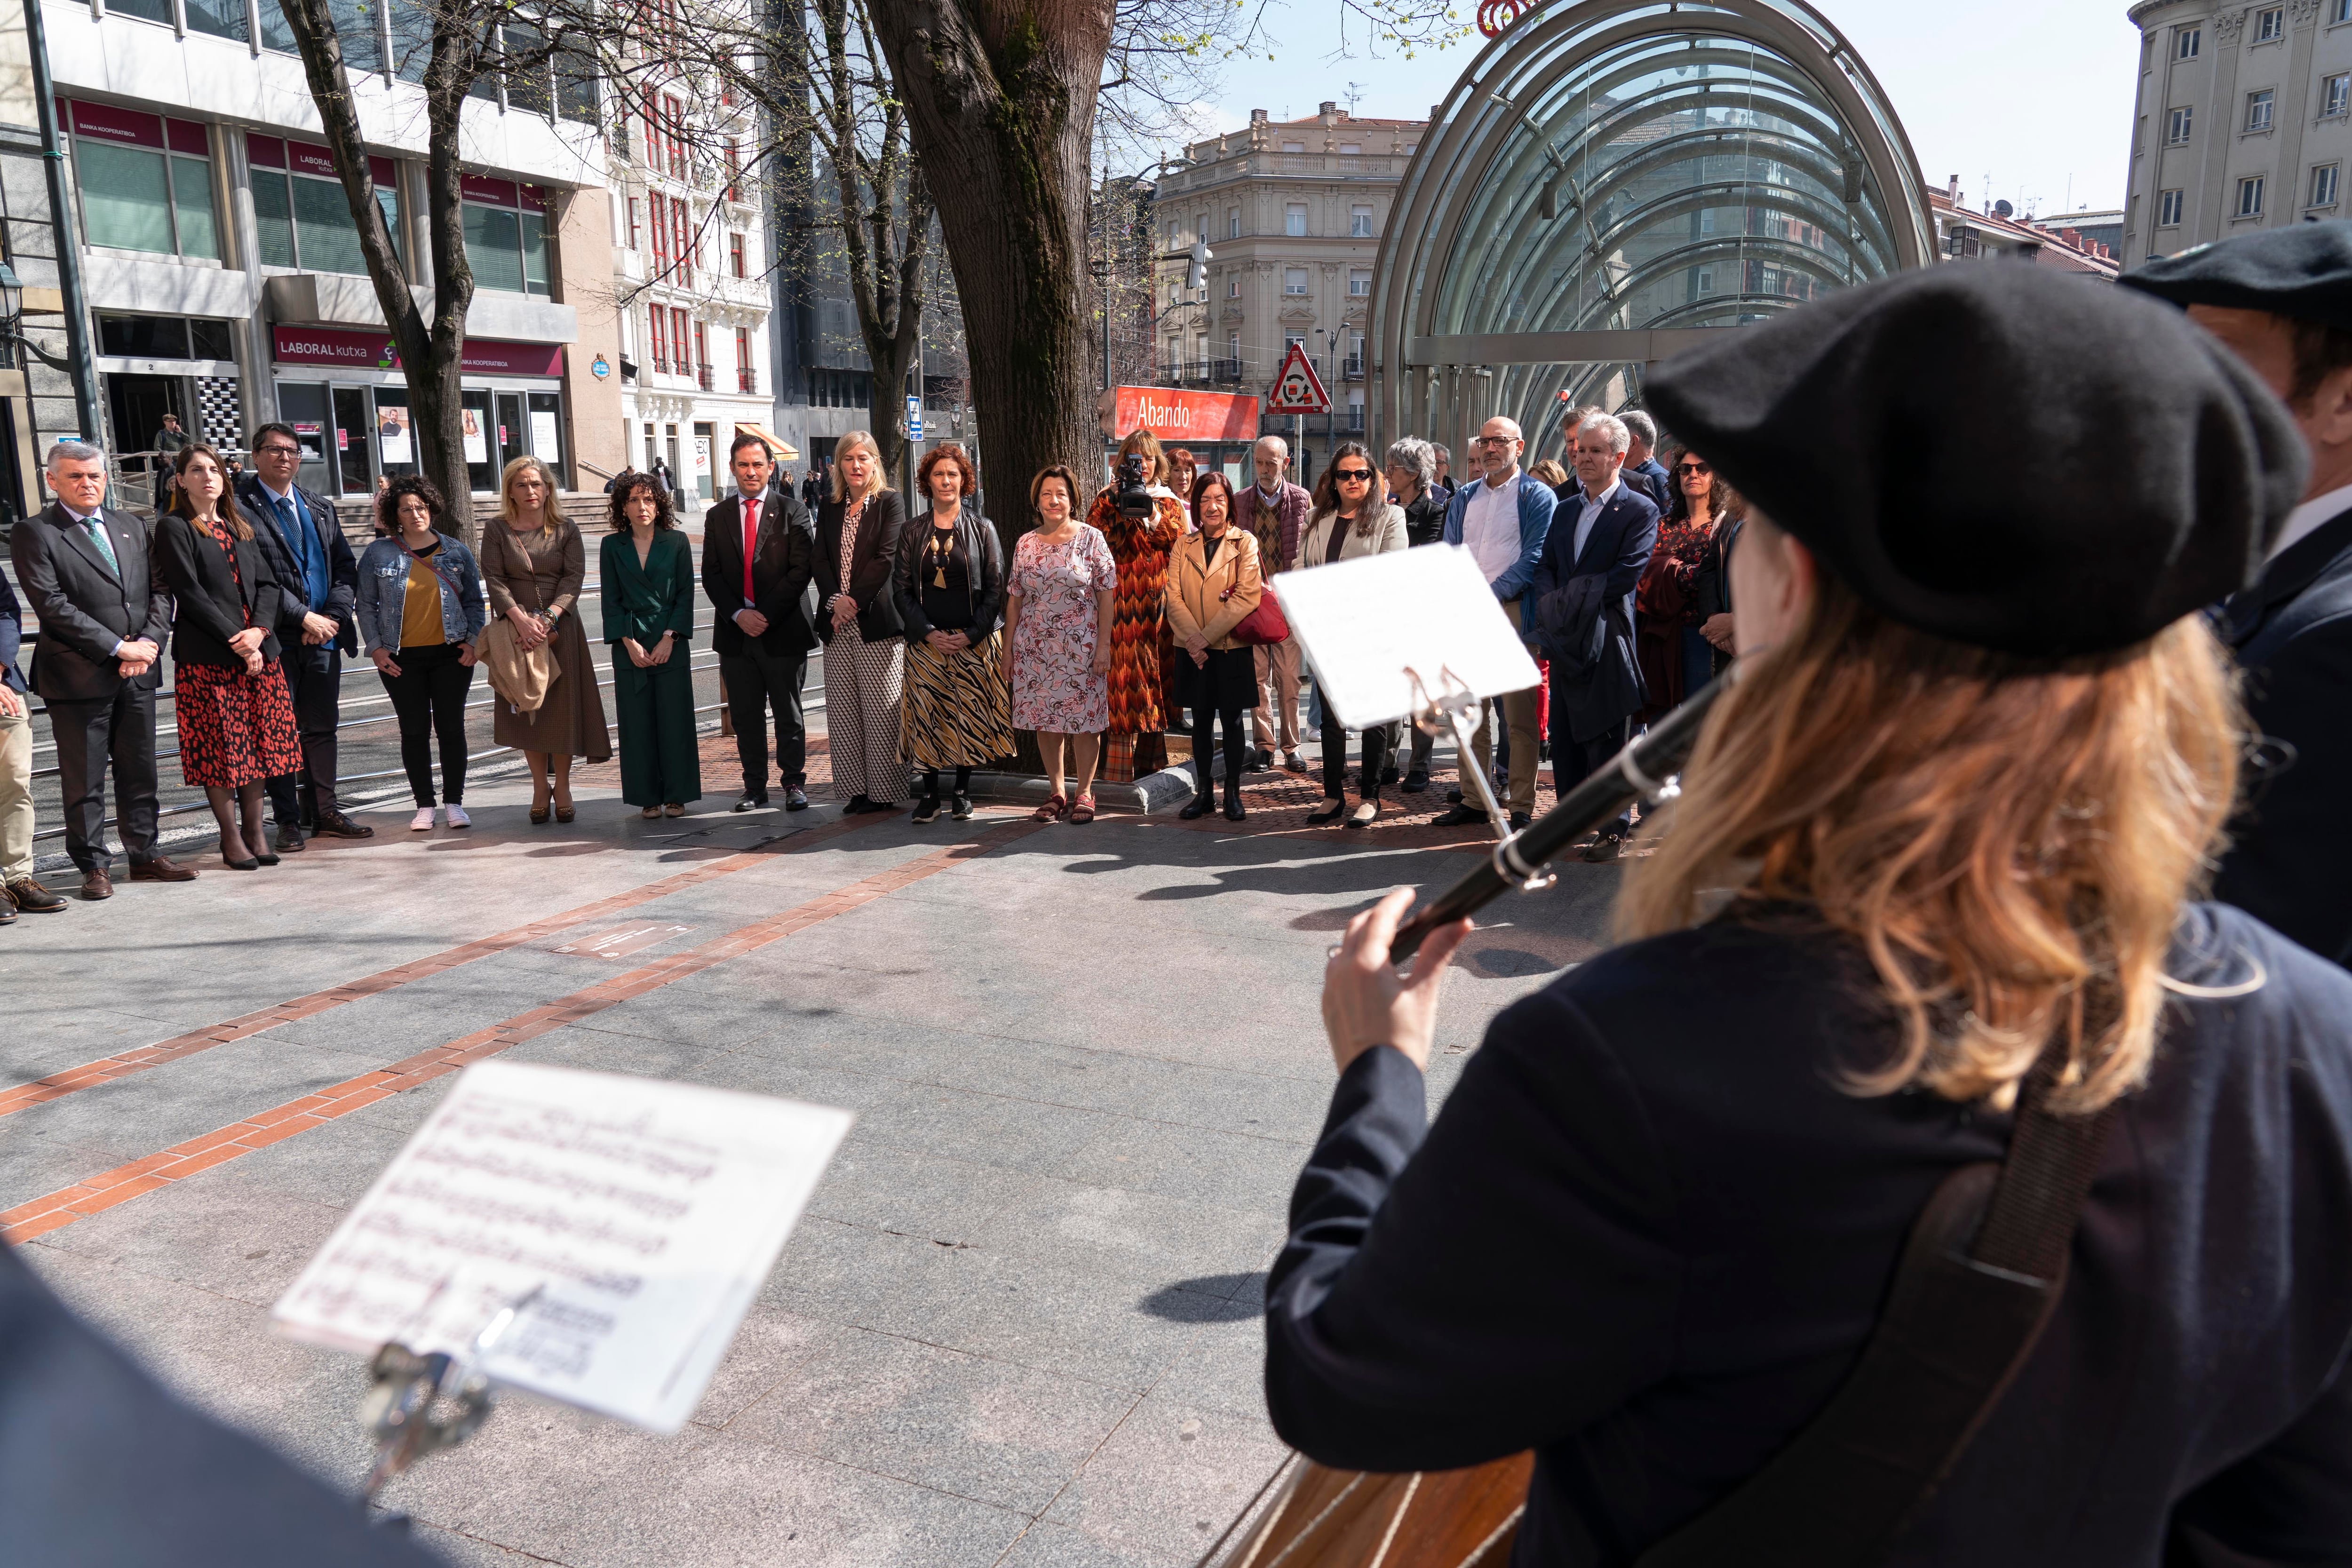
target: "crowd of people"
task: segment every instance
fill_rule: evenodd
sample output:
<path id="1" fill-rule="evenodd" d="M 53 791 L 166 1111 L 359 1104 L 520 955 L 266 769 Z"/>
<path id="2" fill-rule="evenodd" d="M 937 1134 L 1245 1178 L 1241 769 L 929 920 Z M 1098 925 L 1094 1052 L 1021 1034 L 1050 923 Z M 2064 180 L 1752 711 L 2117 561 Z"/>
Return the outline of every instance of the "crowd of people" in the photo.
<path id="1" fill-rule="evenodd" d="M 923 456 L 911 500 L 890 488 L 873 437 L 853 432 L 795 490 L 761 438 L 741 434 L 728 457 L 735 491 L 706 512 L 699 574 L 661 473 L 625 471 L 610 485 L 597 568 L 613 719 L 580 609 L 590 552 L 541 460 L 520 456 L 500 473 L 496 510 L 469 548 L 434 483 L 415 474 L 381 485 L 371 507 L 373 539 L 355 552 L 335 504 L 296 481 L 302 453 L 294 429 L 275 421 L 253 432 L 248 471 L 208 442 L 181 439 L 153 525 L 106 505 L 106 453 L 83 442 L 58 442 L 46 470 L 58 502 L 16 528 L 11 546 L 42 631 L 33 671 L 56 733 L 67 848 L 89 900 L 112 893 L 105 783 L 132 880 L 179 882 L 195 875 L 159 848 L 155 709 L 162 649 L 170 643 L 182 781 L 206 793 L 226 868 L 261 870 L 318 837 L 371 837 L 339 804 L 336 766 L 342 661 L 365 653 L 393 708 L 418 831 L 467 828 L 467 709 L 478 671 L 492 689 L 492 736 L 528 765 L 532 825 L 573 822 L 572 763 L 619 757 L 623 798 L 648 818 L 682 816 L 703 794 L 690 662 L 699 580 L 742 770 L 738 812 L 767 806 L 808 807 L 804 687 L 810 654 L 824 647 L 829 754 L 842 809 L 970 817 L 972 771 L 1013 758 L 1029 731 L 1049 789 L 1039 819 L 1091 822 L 1097 777 L 1126 781 L 1167 765 L 1169 732 L 1190 732 L 1195 796 L 1182 814 L 1244 819 L 1243 776 L 1278 766 L 1303 775 L 1302 736 L 1323 742 L 1323 796 L 1308 820 L 1363 828 L 1380 817 L 1383 788 L 1429 789 L 1429 738 L 1385 725 L 1361 733 L 1350 808 L 1348 736 L 1314 700 L 1301 727 L 1302 649 L 1268 609 L 1272 577 L 1370 554 L 1447 542 L 1469 549 L 1541 661 L 1545 685 L 1491 703 L 1474 744 L 1525 826 L 1542 757 L 1597 767 L 1641 723 L 1706 681 L 1731 650 L 1724 562 L 1739 525 L 1739 501 L 1698 457 L 1671 448 L 1662 468 L 1648 418 L 1584 408 L 1567 426 L 1575 476 L 1549 462 L 1523 471 L 1519 426 L 1497 417 L 1476 438 L 1477 478 L 1454 484 L 1444 447 L 1407 437 L 1378 463 L 1360 442 L 1341 442 L 1312 493 L 1288 478 L 1292 455 L 1276 436 L 1257 441 L 1244 485 L 1139 428 L 1118 448 L 1143 498 L 1048 467 L 1027 487 L 1028 524 L 1008 556 L 967 451 L 948 442 Z M 16 662 L 23 613 L 0 582 L 6 706 L 0 708 L 0 916 L 66 907 L 31 874 L 30 721 Z M 1443 823 L 1484 821 L 1458 789 Z M 1613 857 L 1629 825 L 1620 823 L 1588 853 Z"/>

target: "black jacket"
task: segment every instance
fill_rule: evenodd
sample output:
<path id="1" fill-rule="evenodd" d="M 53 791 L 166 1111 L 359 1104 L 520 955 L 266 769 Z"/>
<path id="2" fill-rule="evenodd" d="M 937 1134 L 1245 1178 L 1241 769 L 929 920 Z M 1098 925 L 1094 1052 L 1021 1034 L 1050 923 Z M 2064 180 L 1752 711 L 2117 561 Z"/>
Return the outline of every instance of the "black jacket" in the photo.
<path id="1" fill-rule="evenodd" d="M 1946 1173 L 2005 1151 L 2007 1118 L 1920 1091 L 1862 1098 L 1835 1081 L 1841 1065 L 1869 1061 L 1894 1039 L 1856 948 L 1800 926 L 1719 922 L 1604 952 L 1498 1016 L 1432 1126 L 1421 1073 L 1386 1047 L 1350 1064 L 1292 1201 L 1290 1237 L 1268 1280 L 1266 1397 L 1279 1436 L 1325 1464 L 1391 1472 L 1467 1466 L 1535 1447 L 1538 1455 L 1515 1565 L 1623 1565 L 1759 1468 L 1838 1386 L 1873 1328 L 1907 1226 Z M 2168 973 L 2220 994 L 2178 996 L 2148 1086 L 2128 1097 L 2090 1196 L 2055 1321 L 1945 1486 L 1886 1560 L 1891 1568 L 2154 1568 L 2169 1521 L 2193 1525 L 2236 1553 L 2197 1560 L 2244 1563 L 2352 1562 L 2352 979 L 2236 910 L 2208 904 L 2188 910 Z"/>
<path id="2" fill-rule="evenodd" d="M 2324 523 L 2270 562 L 2256 584 L 2228 601 L 2224 631 L 2248 672 L 2247 700 L 2258 731 L 2294 748 L 2294 763 L 2255 787 L 2248 808 L 2232 826 L 2234 844 L 2218 875 L 2213 895 L 2250 911 L 2334 962 L 2352 968 L 2352 511 Z"/>
<path id="3" fill-rule="evenodd" d="M 881 490 L 868 500 L 860 519 L 847 584 L 842 584 L 839 567 L 845 502 L 823 501 L 817 514 L 814 577 L 818 591 L 818 631 L 827 644 L 833 637 L 832 601 L 845 590 L 858 607 L 857 626 L 866 641 L 875 642 L 903 636 L 905 627 L 895 584 L 898 546 L 906 523 L 903 499 L 896 490 Z"/>
<path id="4" fill-rule="evenodd" d="M 277 635 L 283 647 L 302 647 L 302 621 L 308 611 L 307 591 L 299 563 L 287 537 L 273 499 L 255 473 L 239 474 L 234 487 L 235 499 L 243 506 L 282 590 Z M 336 508 L 325 499 L 297 485 L 294 491 L 310 513 L 313 533 L 324 549 L 330 581 L 328 600 L 320 614 L 338 624 L 336 644 L 346 655 L 357 653 L 358 640 L 353 607 L 357 583 L 356 557 L 343 533 Z"/>
<path id="5" fill-rule="evenodd" d="M 817 646 L 819 640 L 807 594 L 814 574 L 815 538 L 809 514 L 797 500 L 772 487 L 762 497 L 752 567 L 753 597 L 748 607 L 744 596 L 740 493 L 721 500 L 705 513 L 700 581 L 716 611 L 712 647 L 722 657 L 741 654 L 752 640 L 733 617 L 738 611 L 750 607 L 767 617 L 769 627 L 756 641 L 762 651 L 773 655 L 804 652 Z"/>
<path id="6" fill-rule="evenodd" d="M 14 1563 L 80 1563 L 95 1568 L 436 1568 L 444 1561 L 394 1531 L 372 1527 L 352 1498 L 338 1494 L 237 1428 L 217 1422 L 168 1394 L 117 1348 L 66 1310 L 14 1248 L 0 1247 L 0 1519 L 6 1520 L 6 1558 Z"/>
<path id="7" fill-rule="evenodd" d="M 0 683 L 19 693 L 26 691 L 26 686 L 17 668 L 22 635 L 22 609 L 12 586 L 5 575 L 0 574 Z"/>
<path id="8" fill-rule="evenodd" d="M 1409 546 L 1442 543 L 1450 497 L 1440 486 L 1424 487 L 1412 502 L 1402 506 Z"/>
<path id="9" fill-rule="evenodd" d="M 102 508 L 99 515 L 113 545 L 120 570 L 110 569 L 85 529 L 56 502 L 12 529 L 11 546 L 15 569 L 40 632 L 30 671 L 35 690 L 47 700 L 110 700 L 124 684 L 113 649 L 119 641 L 152 640 L 160 649 L 169 636 L 172 612 L 168 595 L 154 588 L 150 549 L 151 525 L 131 514 Z M 161 659 L 131 683 L 152 689 L 160 679 Z"/>
<path id="10" fill-rule="evenodd" d="M 244 518 L 257 536 L 252 540 L 232 540 L 236 569 L 233 576 L 227 556 L 187 518 L 169 512 L 157 521 L 154 536 L 157 579 L 176 599 L 172 656 L 176 665 L 199 664 L 242 671 L 247 660 L 229 650 L 228 639 L 251 626 L 264 628 L 263 657 L 276 659 L 281 646 L 274 631 L 282 597 L 281 586 L 258 540 L 267 523 L 247 512 Z"/>
<path id="11" fill-rule="evenodd" d="M 1717 525 L 1694 577 L 1691 595 L 1700 623 L 1713 616 L 1732 610 L 1728 566 L 1730 556 L 1744 524 L 1744 518 L 1735 517 Z"/>
<path id="12" fill-rule="evenodd" d="M 954 529 L 967 563 L 971 619 L 963 630 L 975 644 L 993 633 L 1002 623 L 1004 596 L 1004 562 L 997 528 L 966 502 Z M 894 575 L 906 635 L 910 641 L 924 638 L 935 628 L 922 608 L 920 585 L 914 575 L 932 527 L 928 506 L 903 528 Z"/>
<path id="13" fill-rule="evenodd" d="M 1589 741 L 1639 710 L 1648 699 L 1633 647 L 1634 593 L 1656 541 L 1658 512 L 1645 493 L 1622 485 L 1597 515 L 1582 552 L 1572 558 L 1582 497 L 1580 488 L 1564 487 L 1531 584 L 1535 626 L 1531 637 L 1556 661 L 1550 696 L 1555 731 L 1563 721 L 1574 741 Z M 1598 625 L 1585 619 L 1590 596 L 1570 587 L 1580 576 L 1601 580 Z"/>

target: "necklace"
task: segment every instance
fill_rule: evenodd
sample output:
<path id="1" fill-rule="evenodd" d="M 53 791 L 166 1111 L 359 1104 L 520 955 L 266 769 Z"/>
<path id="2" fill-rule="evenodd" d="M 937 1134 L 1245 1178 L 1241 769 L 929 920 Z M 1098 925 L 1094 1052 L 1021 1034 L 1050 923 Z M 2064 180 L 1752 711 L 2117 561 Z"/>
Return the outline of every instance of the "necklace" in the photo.
<path id="1" fill-rule="evenodd" d="M 949 586 L 944 569 L 950 560 L 953 552 L 955 531 L 952 524 L 944 528 L 938 526 L 935 519 L 932 532 L 927 546 L 927 553 L 933 574 L 931 587 L 943 590 Z"/>

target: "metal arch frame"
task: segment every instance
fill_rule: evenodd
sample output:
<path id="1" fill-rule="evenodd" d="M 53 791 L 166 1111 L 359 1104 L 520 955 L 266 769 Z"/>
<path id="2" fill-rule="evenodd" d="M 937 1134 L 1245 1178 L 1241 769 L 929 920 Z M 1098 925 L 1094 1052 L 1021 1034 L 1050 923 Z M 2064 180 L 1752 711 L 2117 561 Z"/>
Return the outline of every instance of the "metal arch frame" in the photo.
<path id="1" fill-rule="evenodd" d="M 1515 136 L 1527 131 L 1548 157 L 1551 141 L 1523 108 L 1590 66 L 1594 57 L 1647 37 L 1701 36 L 1748 40 L 1781 57 L 1834 110 L 1889 228 L 1897 268 L 1907 269 L 1933 263 L 1934 234 L 1916 155 L 1876 78 L 1834 25 L 1800 0 L 1554 0 L 1490 43 L 1459 77 L 1407 168 L 1376 255 L 1366 322 L 1370 433 L 1377 447 L 1415 425 L 1433 389 L 1441 401 L 1438 433 L 1457 443 L 1466 426 L 1463 383 L 1513 365 L 1644 363 L 1732 326 L 1460 334 L 1434 331 L 1444 272 L 1462 245 L 1467 210 Z"/>

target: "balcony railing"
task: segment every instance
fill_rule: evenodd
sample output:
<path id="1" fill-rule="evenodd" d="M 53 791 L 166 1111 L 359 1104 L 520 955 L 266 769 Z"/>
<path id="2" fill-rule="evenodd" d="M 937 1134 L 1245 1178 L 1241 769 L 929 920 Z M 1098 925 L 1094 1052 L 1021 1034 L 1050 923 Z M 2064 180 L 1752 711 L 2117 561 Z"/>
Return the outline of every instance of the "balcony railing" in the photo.
<path id="1" fill-rule="evenodd" d="M 670 374 L 671 363 L 666 355 L 657 353 L 652 356 L 652 367 L 656 374 Z"/>
<path id="2" fill-rule="evenodd" d="M 707 363 L 697 367 L 696 373 L 699 388 L 704 391 L 714 391 L 715 382 L 714 368 Z"/>
<path id="3" fill-rule="evenodd" d="M 739 390 L 743 394 L 756 394 L 758 390 L 756 370 L 751 368 L 739 368 Z"/>
<path id="4" fill-rule="evenodd" d="M 1365 370 L 1364 361 L 1361 355 L 1350 355 L 1343 360 L 1342 378 L 1348 381 L 1360 381 L 1364 379 Z"/>
<path id="5" fill-rule="evenodd" d="M 1223 359 L 1211 362 L 1209 378 L 1212 382 L 1227 384 L 1238 384 L 1241 379 L 1241 362 L 1237 359 Z"/>

